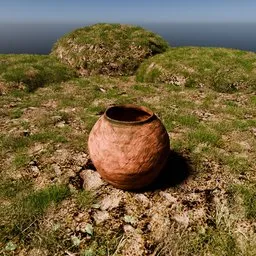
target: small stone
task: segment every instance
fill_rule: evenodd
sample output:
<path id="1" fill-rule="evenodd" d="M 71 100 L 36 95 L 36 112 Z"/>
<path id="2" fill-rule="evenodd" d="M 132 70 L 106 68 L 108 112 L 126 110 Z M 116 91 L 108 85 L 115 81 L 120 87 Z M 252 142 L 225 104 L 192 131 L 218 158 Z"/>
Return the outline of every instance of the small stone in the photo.
<path id="1" fill-rule="evenodd" d="M 33 177 L 37 177 L 39 175 L 40 171 L 38 167 L 36 166 L 31 166 L 31 170 L 33 174 Z"/>
<path id="2" fill-rule="evenodd" d="M 100 203 L 101 209 L 104 210 L 111 210 L 118 207 L 120 203 L 122 198 L 120 198 L 122 197 L 116 194 L 112 194 L 110 195 L 109 195 L 104 198 L 103 199 Z"/>
<path id="3" fill-rule="evenodd" d="M 88 169 L 86 170 L 85 170 L 80 173 L 80 177 L 84 180 L 83 187 L 86 190 L 96 190 L 100 188 L 104 183 L 101 178 L 98 172 Z"/>
<path id="4" fill-rule="evenodd" d="M 73 236 L 72 238 L 71 236 L 71 240 L 74 246 L 79 246 L 81 242 L 81 241 L 77 236 Z"/>
<path id="5" fill-rule="evenodd" d="M 77 189 L 75 188 L 76 187 L 71 184 L 68 184 L 68 187 L 70 191 L 72 194 L 76 194 L 77 193 Z"/>
<path id="6" fill-rule="evenodd" d="M 86 233 L 86 227 L 87 223 L 83 222 L 80 224 L 80 230 L 82 233 Z"/>
<path id="7" fill-rule="evenodd" d="M 100 208 L 100 204 L 93 204 L 91 207 L 95 209 L 99 209 Z"/>
<path id="8" fill-rule="evenodd" d="M 73 231 L 69 228 L 66 228 L 66 233 L 71 233 Z"/>
<path id="9" fill-rule="evenodd" d="M 80 222 L 81 220 L 78 216 L 74 218 L 76 222 Z"/>
<path id="10" fill-rule="evenodd" d="M 138 201 L 142 203 L 145 207 L 149 207 L 150 203 L 150 200 L 143 194 L 136 194 L 135 197 Z"/>
<path id="11" fill-rule="evenodd" d="M 255 137 L 256 137 L 256 128 L 252 128 L 252 132 Z"/>
<path id="12" fill-rule="evenodd" d="M 61 176 L 61 172 L 62 174 L 60 166 L 57 164 L 53 164 L 52 166 L 54 171 L 56 175 L 57 176 Z"/>
<path id="13" fill-rule="evenodd" d="M 62 117 L 58 115 L 54 116 L 51 117 L 51 118 L 54 123 L 60 122 L 62 119 Z"/>
<path id="14" fill-rule="evenodd" d="M 240 145 L 244 150 L 249 150 L 247 151 L 251 150 L 251 147 L 249 143 L 245 141 L 242 141 L 238 142 Z"/>
<path id="15" fill-rule="evenodd" d="M 37 162 L 34 160 L 32 161 L 31 162 L 30 160 L 29 165 L 33 166 L 37 166 Z"/>
<path id="16" fill-rule="evenodd" d="M 23 136 L 28 137 L 30 135 L 30 131 L 28 130 L 24 130 L 23 132 Z"/>
<path id="17" fill-rule="evenodd" d="M 65 127 L 65 121 L 60 121 L 62 122 L 58 122 L 56 125 L 56 127 L 62 128 Z"/>
<path id="18" fill-rule="evenodd" d="M 81 153 L 75 154 L 73 158 L 75 163 L 81 167 L 85 166 L 88 161 L 89 155 L 83 152 Z"/>
<path id="19" fill-rule="evenodd" d="M 134 232 L 135 229 L 130 225 L 124 225 L 124 227 L 123 228 L 125 233 L 130 233 Z"/>
<path id="20" fill-rule="evenodd" d="M 169 193 L 163 192 L 161 190 L 160 195 L 166 199 L 169 203 L 177 203 L 177 199 L 174 197 Z"/>
<path id="21" fill-rule="evenodd" d="M 78 218 L 82 219 L 84 217 L 84 213 L 79 213 L 78 216 Z"/>
<path id="22" fill-rule="evenodd" d="M 99 88 L 101 92 L 105 93 L 107 91 L 103 88 Z"/>
<path id="23" fill-rule="evenodd" d="M 49 252 L 45 249 L 34 248 L 32 249 L 25 255 L 30 256 L 36 256 L 34 255 L 39 256 L 45 256 L 49 255 Z"/>
<path id="24" fill-rule="evenodd" d="M 183 215 L 174 215 L 173 218 L 174 220 L 183 225 L 186 227 L 188 227 L 189 223 L 189 216 L 188 218 L 187 214 L 184 213 Z"/>
<path id="25" fill-rule="evenodd" d="M 35 107 L 31 107 L 33 106 L 29 107 L 28 106 L 27 110 L 37 110 L 39 108 Z"/>
<path id="26" fill-rule="evenodd" d="M 107 218 L 108 220 L 110 216 L 108 212 L 106 211 L 97 211 L 93 216 L 94 219 L 97 225 L 107 220 Z"/>
<path id="27" fill-rule="evenodd" d="M 43 151 L 44 147 L 42 144 L 35 144 L 35 146 L 31 149 L 31 153 L 32 155 L 37 154 Z"/>

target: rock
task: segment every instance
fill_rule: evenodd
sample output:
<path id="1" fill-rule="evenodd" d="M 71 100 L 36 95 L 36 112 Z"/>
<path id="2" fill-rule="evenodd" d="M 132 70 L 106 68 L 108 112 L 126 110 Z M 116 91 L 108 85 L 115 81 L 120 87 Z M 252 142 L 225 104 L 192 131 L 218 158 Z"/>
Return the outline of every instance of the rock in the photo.
<path id="1" fill-rule="evenodd" d="M 165 236 L 167 235 L 170 230 L 170 220 L 167 214 L 166 214 L 159 209 L 158 208 L 159 212 L 155 212 L 150 222 L 150 226 L 149 227 L 153 236 L 156 241 L 162 241 Z"/>
<path id="2" fill-rule="evenodd" d="M 55 153 L 52 158 L 54 161 L 55 162 L 63 164 L 68 160 L 66 159 L 70 159 L 71 153 L 71 152 L 66 149 L 58 149 L 55 151 Z M 56 146 L 56 148 L 58 147 L 58 143 Z"/>
<path id="3" fill-rule="evenodd" d="M 180 215 L 174 215 L 173 218 L 174 220 L 183 225 L 186 227 L 188 227 L 189 223 L 189 218 L 185 212 L 184 214 Z"/>
<path id="4" fill-rule="evenodd" d="M 62 128 L 65 127 L 65 121 L 60 121 L 62 122 L 58 122 L 56 125 L 56 127 Z"/>
<path id="5" fill-rule="evenodd" d="M 30 256 L 45 256 L 49 255 L 49 254 L 48 250 L 44 249 L 34 248 L 30 250 L 27 255 Z"/>
<path id="6" fill-rule="evenodd" d="M 145 239 L 144 239 L 142 234 L 138 234 L 140 233 L 136 230 L 134 232 L 130 233 L 129 234 L 123 243 L 122 249 L 122 250 L 120 253 L 120 255 L 134 256 L 149 255 L 145 249 Z M 150 255 L 152 255 L 151 253 Z"/>
<path id="7" fill-rule="evenodd" d="M 60 166 L 57 164 L 53 164 L 52 166 L 54 171 L 56 175 L 57 176 L 61 176 L 61 172 L 62 174 Z"/>
<path id="8" fill-rule="evenodd" d="M 73 155 L 72 159 L 77 167 L 77 169 L 83 167 L 87 164 L 89 158 L 88 154 L 87 154 L 83 152 L 82 153 L 78 153 L 74 154 Z M 90 168 L 88 167 L 88 169 L 92 169 Z"/>
<path id="9" fill-rule="evenodd" d="M 130 225 L 127 224 L 126 226 L 125 224 L 123 228 L 125 233 L 133 233 L 135 229 Z"/>
<path id="10" fill-rule="evenodd" d="M 30 131 L 28 130 L 24 130 L 23 132 L 23 136 L 28 137 L 30 135 Z"/>
<path id="11" fill-rule="evenodd" d="M 137 200 L 143 204 L 143 206 L 147 207 L 146 208 L 150 206 L 150 200 L 143 194 L 136 194 L 135 196 L 136 200 Z"/>
<path id="12" fill-rule="evenodd" d="M 88 169 L 86 170 L 85 170 L 80 173 L 80 177 L 84 180 L 83 187 L 86 190 L 95 190 L 100 188 L 104 183 L 100 176 L 98 172 Z"/>
<path id="13" fill-rule="evenodd" d="M 29 165 L 33 166 L 37 166 L 37 162 L 34 160 L 33 160 L 29 162 Z"/>
<path id="14" fill-rule="evenodd" d="M 32 164 L 31 169 L 33 177 L 37 177 L 39 175 L 40 171 L 38 167 L 33 165 Z"/>
<path id="15" fill-rule="evenodd" d="M 52 116 L 51 119 L 54 123 L 57 123 L 61 121 L 62 120 L 62 116 L 58 115 L 54 116 Z"/>
<path id="16" fill-rule="evenodd" d="M 28 151 L 29 155 L 34 156 L 34 155 L 42 153 L 44 149 L 44 146 L 47 146 L 39 143 L 36 143 L 35 145 L 30 148 L 29 149 Z"/>
<path id="17" fill-rule="evenodd" d="M 97 225 L 107 220 L 107 218 L 108 220 L 110 216 L 108 212 L 106 211 L 97 211 L 93 216 L 94 219 Z"/>
<path id="18" fill-rule="evenodd" d="M 238 142 L 241 147 L 245 150 L 249 150 L 247 151 L 251 150 L 251 147 L 249 143 L 245 141 L 242 141 Z"/>
<path id="19" fill-rule="evenodd" d="M 162 191 L 161 190 L 160 195 L 166 199 L 169 203 L 174 204 L 172 203 L 177 203 L 177 199 L 174 197 L 169 193 L 167 193 Z"/>
<path id="20" fill-rule="evenodd" d="M 119 206 L 122 199 L 123 198 L 119 195 L 115 193 L 110 195 L 109 195 L 104 198 L 103 199 L 100 203 L 100 206 L 102 210 L 111 210 L 118 207 Z"/>

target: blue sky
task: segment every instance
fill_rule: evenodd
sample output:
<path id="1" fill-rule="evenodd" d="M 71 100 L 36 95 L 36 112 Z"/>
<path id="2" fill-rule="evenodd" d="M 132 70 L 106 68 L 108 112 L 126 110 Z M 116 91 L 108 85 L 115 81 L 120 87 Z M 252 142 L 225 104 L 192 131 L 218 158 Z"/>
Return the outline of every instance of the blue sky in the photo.
<path id="1" fill-rule="evenodd" d="M 131 23 L 146 22 L 256 22 L 256 0 L 216 0 L 214 1 L 200 0 L 128 0 L 124 1 L 120 0 L 0 0 L 0 23 L 18 23 L 22 22 L 29 23 L 62 23 L 85 22 L 95 23 L 98 22 L 127 22 Z"/>

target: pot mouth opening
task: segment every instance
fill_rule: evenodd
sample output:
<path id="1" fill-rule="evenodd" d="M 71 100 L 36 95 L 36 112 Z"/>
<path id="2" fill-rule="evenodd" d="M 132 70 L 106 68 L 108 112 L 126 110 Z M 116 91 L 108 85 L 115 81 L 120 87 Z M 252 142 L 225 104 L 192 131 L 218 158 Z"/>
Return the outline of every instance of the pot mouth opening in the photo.
<path id="1" fill-rule="evenodd" d="M 105 112 L 104 117 L 113 122 L 119 123 L 130 124 L 139 124 L 144 123 L 152 119 L 154 115 L 154 113 L 150 110 L 145 107 L 128 104 L 124 105 L 118 105 L 109 107 Z"/>

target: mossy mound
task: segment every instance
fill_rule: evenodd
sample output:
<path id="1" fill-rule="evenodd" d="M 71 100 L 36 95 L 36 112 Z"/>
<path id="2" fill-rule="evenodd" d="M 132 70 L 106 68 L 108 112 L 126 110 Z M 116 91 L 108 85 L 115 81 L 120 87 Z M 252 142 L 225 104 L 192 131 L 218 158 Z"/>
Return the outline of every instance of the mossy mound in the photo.
<path id="1" fill-rule="evenodd" d="M 150 82 L 174 84 L 187 87 L 209 87 L 220 92 L 230 92 L 247 89 L 252 90 L 256 90 L 256 54 L 252 52 L 222 48 L 192 47 L 179 47 L 175 48 L 171 48 L 166 52 L 153 57 L 143 63 L 138 70 L 136 75 L 137 81 L 144 82 Z"/>
<path id="2" fill-rule="evenodd" d="M 102 74 L 115 76 L 120 75 L 129 75 L 134 74 L 141 62 L 145 59 L 156 54 L 161 53 L 167 50 L 169 46 L 167 42 L 157 35 L 140 27 L 128 25 L 114 24 L 98 24 L 78 29 L 60 38 L 55 44 L 52 50 L 52 54 L 62 61 L 77 69 L 79 73 L 83 76 L 94 74 Z"/>
<path id="3" fill-rule="evenodd" d="M 0 56 L 0 80 L 4 83 L 12 83 L 22 85 L 29 91 L 33 91 L 39 87 L 42 87 L 47 84 L 54 83 L 58 83 L 69 79 L 76 76 L 76 72 L 66 65 L 65 65 L 58 61 L 55 57 L 46 55 L 40 55 L 18 54 L 19 55 L 11 54 L 4 54 Z"/>

